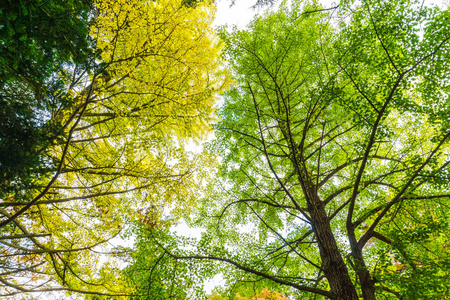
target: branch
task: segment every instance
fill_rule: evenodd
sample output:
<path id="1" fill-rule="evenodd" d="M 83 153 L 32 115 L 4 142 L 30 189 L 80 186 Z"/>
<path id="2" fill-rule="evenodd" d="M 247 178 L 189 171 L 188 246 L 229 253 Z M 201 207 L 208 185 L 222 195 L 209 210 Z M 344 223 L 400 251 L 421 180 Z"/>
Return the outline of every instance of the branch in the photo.
<path id="1" fill-rule="evenodd" d="M 5 280 L 0 277 L 0 282 L 8 286 L 20 291 L 20 292 L 11 293 L 7 294 L 3 294 L 2 296 L 10 296 L 23 293 L 41 293 L 46 292 L 65 291 L 74 292 L 82 294 L 98 295 L 103 296 L 119 297 L 120 296 L 124 297 L 127 296 L 131 297 L 136 295 L 128 294 L 115 294 L 105 293 L 90 291 L 86 291 L 77 289 L 60 287 L 53 287 L 41 289 L 27 289 L 21 286 L 14 284 L 11 283 Z"/>
<path id="2" fill-rule="evenodd" d="M 170 256 L 175 259 L 185 259 L 206 260 L 221 261 L 232 265 L 239 269 L 275 282 L 283 285 L 290 286 L 298 290 L 309 292 L 316 294 L 322 295 L 328 297 L 332 297 L 332 294 L 328 291 L 316 288 L 305 286 L 299 285 L 279 278 L 250 268 L 242 265 L 230 259 L 213 256 L 201 256 L 197 255 L 189 256 L 179 256 L 175 255 L 170 252 L 165 248 L 155 239 L 154 240 L 158 245 L 161 248 Z"/>
<path id="3" fill-rule="evenodd" d="M 390 239 L 375 231 L 373 231 L 372 236 L 388 244 L 392 245 L 397 249 L 408 262 L 414 270 L 416 270 L 416 266 L 414 262 L 411 261 L 411 260 L 403 249 L 401 249 L 397 243 L 395 243 Z"/>
<path id="4" fill-rule="evenodd" d="M 24 234 L 20 235 L 6 236 L 0 236 L 0 240 L 9 239 L 18 239 L 23 238 L 40 237 L 51 236 L 51 233 L 46 233 L 48 234 Z"/>
<path id="5" fill-rule="evenodd" d="M 400 293 L 393 290 L 389 288 L 385 287 L 381 287 L 379 288 L 385 291 L 395 295 L 398 299 L 402 300 L 403 298 L 403 297 Z"/>
<path id="6" fill-rule="evenodd" d="M 370 152 L 375 141 L 375 136 L 377 132 L 378 126 L 387 107 L 393 97 L 394 94 L 405 74 L 403 72 L 398 78 L 394 85 L 383 106 L 378 114 L 378 116 L 373 126 L 370 138 L 365 151 L 361 165 L 356 178 L 354 186 L 353 193 L 350 199 L 350 205 L 347 217 L 347 222 L 346 227 L 350 232 L 353 226 L 352 219 L 356 198 L 360 182 L 365 169 L 366 164 L 369 157 Z"/>
<path id="7" fill-rule="evenodd" d="M 337 5 L 335 6 L 330 8 L 320 9 L 313 10 L 309 11 L 306 11 L 302 13 L 298 16 L 294 18 L 290 18 L 292 19 L 292 21 L 298 20 L 297 19 L 304 15 L 320 12 L 328 11 L 337 9 L 338 7 L 339 9 L 339 5 Z"/>
<path id="8" fill-rule="evenodd" d="M 41 198 L 45 195 L 52 185 L 57 179 L 61 171 L 65 158 L 67 154 L 71 139 L 76 126 L 77 126 L 81 119 L 81 118 L 89 103 L 89 99 L 93 91 L 92 84 L 89 90 L 84 106 L 83 106 L 79 116 L 70 130 L 69 133 L 66 144 L 63 151 L 58 168 L 54 176 L 41 193 L 32 200 L 25 206 L 18 211 L 13 215 L 6 220 L 0 222 L 0 228 L 8 224 L 21 215 L 26 211 Z M 95 77 L 94 75 L 93 81 L 95 81 Z"/>
<path id="9" fill-rule="evenodd" d="M 430 154 L 428 157 L 420 166 L 403 187 L 399 193 L 389 202 L 381 213 L 377 217 L 370 227 L 368 231 L 364 234 L 358 242 L 358 246 L 364 245 L 372 234 L 375 228 L 381 220 L 386 214 L 393 205 L 402 200 L 402 196 L 406 191 L 418 175 L 423 168 L 427 165 L 447 139 L 450 135 L 450 130 L 443 138 L 440 142 Z"/>
<path id="10" fill-rule="evenodd" d="M 265 156 L 267 160 L 269 166 L 276 179 L 285 192 L 293 203 L 294 205 L 308 221 L 311 221 L 305 210 L 303 210 L 295 200 L 289 191 L 282 182 L 275 170 L 268 155 L 268 154 L 264 137 L 262 131 L 260 118 L 259 111 L 255 96 L 251 87 L 249 83 L 247 83 L 249 89 L 252 95 L 252 99 L 254 103 L 255 108 L 257 115 L 259 129 Z"/>
<path id="11" fill-rule="evenodd" d="M 285 239 L 284 239 L 282 235 L 280 234 L 274 229 L 261 217 L 259 215 L 251 206 L 247 204 L 247 205 L 258 218 L 264 225 L 268 228 L 283 241 L 284 244 L 288 245 L 291 250 L 293 251 L 300 257 L 306 261 L 310 264 L 318 269 L 323 271 L 323 269 L 321 267 L 314 263 L 303 255 L 297 252 L 297 250 L 291 245 L 292 244 Z"/>
<path id="12" fill-rule="evenodd" d="M 395 64 L 382 40 L 381 39 L 379 35 L 374 21 L 372 15 L 370 11 L 370 7 L 371 6 L 367 5 L 370 18 L 372 24 L 376 34 L 378 40 L 382 46 L 383 49 L 386 54 L 387 55 L 390 62 L 395 69 L 398 74 L 400 75 L 400 72 Z"/>

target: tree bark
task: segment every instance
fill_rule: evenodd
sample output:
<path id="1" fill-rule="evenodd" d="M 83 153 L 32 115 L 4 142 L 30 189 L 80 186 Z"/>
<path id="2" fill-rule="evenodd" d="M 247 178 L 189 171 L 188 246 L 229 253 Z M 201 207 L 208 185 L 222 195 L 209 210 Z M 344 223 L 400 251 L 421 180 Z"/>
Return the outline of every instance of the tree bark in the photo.
<path id="1" fill-rule="evenodd" d="M 322 262 L 322 268 L 329 283 L 332 295 L 331 300 L 358 300 L 356 289 L 350 278 L 348 270 L 342 256 L 339 251 L 335 238 L 331 229 L 330 223 L 323 204 L 317 196 L 312 195 L 308 204 L 308 208 L 311 215 L 311 219 L 318 242 L 319 249 Z"/>
<path id="2" fill-rule="evenodd" d="M 375 294 L 375 290 L 373 282 L 369 272 L 366 266 L 363 258 L 361 249 L 359 247 L 352 250 L 352 256 L 356 262 L 357 274 L 360 281 L 361 288 L 364 300 L 376 300 Z"/>

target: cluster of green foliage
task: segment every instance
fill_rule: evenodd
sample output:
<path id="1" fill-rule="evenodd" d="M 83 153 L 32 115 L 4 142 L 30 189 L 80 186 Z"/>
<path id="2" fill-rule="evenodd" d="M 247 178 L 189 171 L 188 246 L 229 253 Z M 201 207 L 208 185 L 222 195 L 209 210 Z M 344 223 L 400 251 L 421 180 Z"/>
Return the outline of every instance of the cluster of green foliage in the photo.
<path id="1" fill-rule="evenodd" d="M 23 190 L 29 188 L 41 177 L 49 172 L 53 167 L 54 162 L 45 154 L 49 147 L 64 135 L 62 125 L 52 118 L 53 111 L 66 108 L 72 104 L 71 99 L 65 92 L 67 85 L 62 75 L 78 64 L 88 67 L 93 63 L 94 55 L 92 41 L 89 35 L 89 22 L 93 4 L 93 0 L 75 1 L 24 1 L 6 0 L 1 2 L 0 21 L 0 91 L 0 196 L 4 197 L 12 190 Z"/>

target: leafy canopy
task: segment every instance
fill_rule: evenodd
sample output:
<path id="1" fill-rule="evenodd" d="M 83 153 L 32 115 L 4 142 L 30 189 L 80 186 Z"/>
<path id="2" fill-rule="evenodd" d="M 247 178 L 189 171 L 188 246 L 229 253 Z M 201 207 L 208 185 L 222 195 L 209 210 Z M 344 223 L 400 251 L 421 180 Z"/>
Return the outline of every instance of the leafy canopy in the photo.
<path id="1" fill-rule="evenodd" d="M 449 84 L 450 12 L 422 6 L 422 1 L 365 1 L 357 5 L 346 0 L 337 10 L 323 10 L 316 2 L 296 1 L 290 6 L 284 2 L 278 11 L 256 17 L 245 31 L 222 31 L 222 38 L 226 41 L 225 55 L 236 83 L 224 96 L 224 103 L 219 112 L 221 119 L 216 126 L 216 139 L 209 148 L 221 156 L 220 179 L 209 184 L 209 189 L 190 225 L 206 228 L 202 238 L 190 247 L 176 245 L 177 237 L 160 237 L 157 229 L 143 227 L 141 236 L 164 256 L 181 263 L 188 261 L 203 265 L 205 279 L 220 272 L 227 281 L 220 294 L 236 300 L 237 293 L 248 298 L 265 287 L 294 299 L 358 299 L 359 295 L 366 299 L 428 298 L 449 296 L 446 283 L 449 272 L 448 232 L 449 170 Z M 161 270 L 163 266 L 152 253 L 138 249 L 136 256 L 152 258 L 145 270 Z M 171 280 L 199 280 L 179 268 Z M 152 276 L 137 282 L 143 291 L 156 281 Z M 211 272 L 210 263 L 217 264 Z"/>
<path id="2" fill-rule="evenodd" d="M 95 62 L 82 60 L 73 66 L 62 65 L 66 68 L 61 74 L 65 94 L 70 98 L 70 105 L 51 109 L 51 121 L 61 124 L 64 136 L 47 149 L 46 155 L 54 165 L 50 178 L 44 178 L 33 186 L 23 190 L 10 192 L 8 197 L 2 197 L 0 207 L 2 232 L 8 241 L 0 240 L 4 270 L 0 278 L 2 296 L 24 293 L 49 292 L 59 290 L 95 296 L 125 296 L 133 292 L 119 272 L 121 249 L 115 249 L 108 242 L 119 235 L 128 222 L 138 221 L 154 225 L 164 221 L 162 216 L 169 214 L 175 220 L 194 205 L 194 201 L 201 193 L 201 184 L 213 163 L 207 153 L 191 153 L 185 149 L 188 142 L 199 143 L 211 130 L 209 123 L 214 117 L 215 94 L 222 91 L 228 83 L 227 73 L 220 66 L 220 44 L 211 25 L 215 12 L 213 7 L 204 2 L 190 8 L 179 1 L 109 1 L 98 0 L 88 14 L 93 18 L 89 26 L 89 38 L 94 41 L 98 56 Z M 25 283 L 21 278 L 30 278 L 30 283 Z"/>
<path id="3" fill-rule="evenodd" d="M 0 54 L 0 196 L 5 197 L 10 192 L 23 190 L 36 185 L 36 181 L 47 174 L 54 164 L 44 152 L 64 135 L 60 122 L 52 118 L 53 111 L 70 106 L 72 102 L 65 90 L 66 85 L 63 74 L 78 63 L 89 69 L 95 56 L 92 39 L 89 35 L 89 23 L 92 18 L 89 14 L 93 5 L 93 1 L 39 1 L 4 0 L 0 13 L 0 39 L 1 43 Z"/>

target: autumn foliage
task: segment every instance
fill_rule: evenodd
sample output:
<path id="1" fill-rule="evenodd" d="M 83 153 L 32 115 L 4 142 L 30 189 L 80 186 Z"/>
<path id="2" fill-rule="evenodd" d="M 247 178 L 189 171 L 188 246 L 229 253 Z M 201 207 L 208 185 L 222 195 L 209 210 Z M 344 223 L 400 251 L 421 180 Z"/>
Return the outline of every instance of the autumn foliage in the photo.
<path id="1" fill-rule="evenodd" d="M 220 59 L 221 45 L 211 25 L 215 11 L 214 6 L 202 2 L 192 8 L 179 1 L 151 1 L 137 0 L 117 1 L 99 0 L 92 4 L 88 22 L 90 39 L 95 42 L 93 58 L 85 61 L 69 60 L 58 74 L 68 105 L 48 106 L 49 123 L 60 124 L 64 134 L 43 152 L 43 159 L 54 163 L 33 185 L 25 190 L 12 190 L 2 196 L 1 211 L 3 269 L 1 295 L 6 296 L 19 292 L 64 291 L 102 295 L 126 295 L 118 269 L 119 261 L 114 257 L 121 254 L 108 241 L 120 235 L 127 222 L 137 220 L 157 224 L 163 213 L 171 213 L 173 222 L 192 207 L 201 190 L 201 185 L 212 162 L 207 153 L 193 154 L 184 148 L 189 143 L 198 143 L 211 132 L 210 122 L 215 119 L 214 112 L 216 94 L 224 90 L 228 83 L 227 73 L 222 70 Z M 25 283 L 18 278 L 32 278 L 31 285 Z M 71 36 L 65 33 L 63 38 L 70 40 Z"/>
<path id="2" fill-rule="evenodd" d="M 289 298 L 285 297 L 280 293 L 272 291 L 266 288 L 265 288 L 255 295 L 249 298 L 247 297 L 240 296 L 239 292 L 234 299 L 239 300 L 289 300 Z M 221 296 L 215 292 L 213 292 L 212 295 L 207 296 L 209 300 L 225 300 L 228 299 Z"/>

